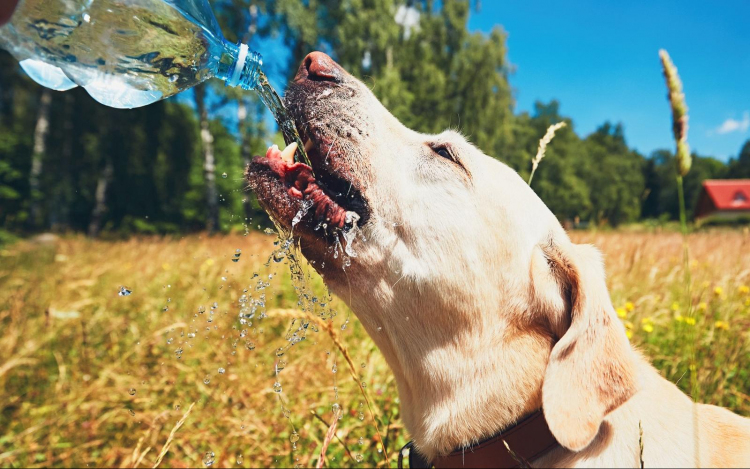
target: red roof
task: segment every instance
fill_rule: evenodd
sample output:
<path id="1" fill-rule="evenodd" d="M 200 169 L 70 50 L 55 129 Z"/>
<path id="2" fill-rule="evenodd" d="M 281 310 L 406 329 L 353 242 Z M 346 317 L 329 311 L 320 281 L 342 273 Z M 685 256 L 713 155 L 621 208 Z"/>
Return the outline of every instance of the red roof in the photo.
<path id="1" fill-rule="evenodd" d="M 706 192 L 711 199 L 717 210 L 750 210 L 750 179 L 739 179 L 737 180 L 704 180 L 703 185 Z"/>

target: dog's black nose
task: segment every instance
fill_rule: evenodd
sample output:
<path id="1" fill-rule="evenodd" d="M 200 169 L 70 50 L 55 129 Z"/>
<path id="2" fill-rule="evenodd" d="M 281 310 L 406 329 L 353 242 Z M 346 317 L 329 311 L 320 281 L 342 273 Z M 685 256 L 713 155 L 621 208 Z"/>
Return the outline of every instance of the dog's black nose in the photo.
<path id="1" fill-rule="evenodd" d="M 307 79 L 317 81 L 329 81 L 339 83 L 343 80 L 343 69 L 330 57 L 324 53 L 315 51 L 306 56 L 301 65 L 295 78 L 296 80 Z"/>

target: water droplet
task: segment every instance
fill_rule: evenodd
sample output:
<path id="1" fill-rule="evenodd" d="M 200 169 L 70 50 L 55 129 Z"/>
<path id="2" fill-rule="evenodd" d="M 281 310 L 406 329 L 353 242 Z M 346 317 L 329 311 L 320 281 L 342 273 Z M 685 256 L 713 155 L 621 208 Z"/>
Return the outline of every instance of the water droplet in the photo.
<path id="1" fill-rule="evenodd" d="M 247 341 L 245 345 L 246 349 L 250 350 L 254 350 L 255 349 L 255 345 L 253 342 L 249 341 Z"/>
<path id="2" fill-rule="evenodd" d="M 286 366 L 287 364 L 286 360 L 279 360 L 276 365 L 276 370 L 279 371 L 283 370 Z"/>
<path id="3" fill-rule="evenodd" d="M 206 309 L 203 305 L 199 306 L 198 311 L 199 314 L 204 314 L 206 310 Z"/>
<path id="4" fill-rule="evenodd" d="M 362 382 L 361 383 L 362 388 L 366 388 L 367 386 L 367 385 L 364 381 Z"/>
<path id="5" fill-rule="evenodd" d="M 365 417 L 364 413 L 363 412 L 359 412 L 358 414 L 358 418 L 360 421 L 364 421 Z"/>
<path id="6" fill-rule="evenodd" d="M 172 344 L 173 340 L 173 338 L 168 338 L 167 343 L 168 345 Z"/>
<path id="7" fill-rule="evenodd" d="M 219 374 L 223 374 L 225 373 L 225 369 L 221 367 L 219 369 L 218 367 L 218 372 Z"/>
<path id="8" fill-rule="evenodd" d="M 178 74 L 174 74 L 169 77 L 169 82 L 173 83 L 177 81 L 179 77 Z"/>
<path id="9" fill-rule="evenodd" d="M 204 381 L 204 384 L 208 385 L 210 382 L 210 377 L 209 375 L 205 375 L 207 376 L 205 377 L 203 383 Z"/>
<path id="10" fill-rule="evenodd" d="M 334 403 L 332 406 L 332 412 L 335 413 L 339 412 L 341 408 L 339 404 L 338 403 Z"/>
<path id="11" fill-rule="evenodd" d="M 130 415 L 134 417 L 135 415 L 135 411 L 133 409 L 129 409 L 129 411 Z"/>
<path id="12" fill-rule="evenodd" d="M 285 352 L 285 351 L 283 347 L 279 347 L 276 351 L 276 356 L 279 357 L 283 356 Z"/>
<path id="13" fill-rule="evenodd" d="M 277 393 L 281 393 L 282 391 L 282 386 L 278 381 L 273 384 L 273 390 Z"/>
<path id="14" fill-rule="evenodd" d="M 118 296 L 128 296 L 132 294 L 132 291 L 126 287 L 125 286 L 121 286 L 118 292 Z"/>
<path id="15" fill-rule="evenodd" d="M 365 368 L 366 367 L 366 363 L 364 362 L 361 363 L 361 368 Z"/>
<path id="16" fill-rule="evenodd" d="M 206 452 L 204 457 L 202 461 L 205 466 L 208 467 L 212 466 L 215 462 L 215 456 L 214 452 L 210 451 L 209 451 L 207 452 Z"/>
<path id="17" fill-rule="evenodd" d="M 163 312 L 167 312 L 169 310 L 168 306 L 164 306 L 162 310 Z"/>
<path id="18" fill-rule="evenodd" d="M 135 388 L 130 388 L 128 392 L 131 396 L 132 396 L 136 395 L 136 391 L 137 392 Z"/>
<path id="19" fill-rule="evenodd" d="M 88 13 L 84 13 L 82 16 L 83 20 L 87 23 L 89 23 L 91 20 L 91 18 L 89 14 Z"/>
<path id="20" fill-rule="evenodd" d="M 241 454 L 237 454 L 236 459 L 236 463 L 237 465 L 241 465 L 243 462 L 243 456 Z"/>
<path id="21" fill-rule="evenodd" d="M 360 463 L 363 462 L 364 458 L 364 456 L 363 455 L 358 453 L 355 456 L 356 461 Z"/>
<path id="22" fill-rule="evenodd" d="M 295 430 L 290 436 L 290 440 L 293 444 L 294 443 L 298 442 L 300 438 L 298 433 Z"/>
<path id="23" fill-rule="evenodd" d="M 337 366 L 335 363 L 332 367 L 332 371 L 333 373 L 337 373 Z"/>
<path id="24" fill-rule="evenodd" d="M 228 176 L 226 172 L 223 172 L 222 174 L 222 178 L 227 178 L 227 176 Z"/>
<path id="25" fill-rule="evenodd" d="M 174 410 L 179 411 L 181 408 L 180 404 L 175 404 L 174 409 Z"/>
<path id="26" fill-rule="evenodd" d="M 362 437 L 361 436 L 358 440 L 358 444 L 360 445 L 364 445 L 364 438 Z"/>
<path id="27" fill-rule="evenodd" d="M 276 234 L 276 231 L 270 228 L 265 228 L 264 231 L 265 234 Z"/>

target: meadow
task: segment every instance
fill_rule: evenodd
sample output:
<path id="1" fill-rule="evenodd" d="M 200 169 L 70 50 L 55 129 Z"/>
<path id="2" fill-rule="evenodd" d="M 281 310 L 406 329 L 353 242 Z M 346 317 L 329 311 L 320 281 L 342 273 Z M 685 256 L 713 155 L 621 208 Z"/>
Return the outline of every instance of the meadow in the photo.
<path id="1" fill-rule="evenodd" d="M 307 267 L 307 312 L 302 312 L 286 259 L 272 259 L 276 236 L 253 232 L 212 237 L 196 235 L 180 238 L 140 237 L 122 241 L 94 241 L 79 236 L 21 241 L 0 247 L 0 465 L 4 467 L 91 466 L 128 467 L 256 467 L 269 466 L 392 467 L 408 436 L 401 422 L 394 380 L 381 355 L 343 302 L 329 295 L 320 279 Z M 746 230 L 692 233 L 689 238 L 692 281 L 691 299 L 686 298 L 680 234 L 669 232 L 573 232 L 574 241 L 596 244 L 604 253 L 612 300 L 631 340 L 665 376 L 686 391 L 690 389 L 690 354 L 694 350 L 700 401 L 721 405 L 750 416 L 750 233 Z M 339 424 L 321 462 L 320 454 L 336 409 L 341 409 Z M 245 312 L 246 324 L 239 323 L 239 311 Z"/>

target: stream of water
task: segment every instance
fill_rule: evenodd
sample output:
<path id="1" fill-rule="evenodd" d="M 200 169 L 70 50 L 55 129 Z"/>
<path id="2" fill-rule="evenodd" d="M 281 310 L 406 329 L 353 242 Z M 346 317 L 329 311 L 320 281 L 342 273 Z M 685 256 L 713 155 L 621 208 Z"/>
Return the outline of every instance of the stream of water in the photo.
<path id="1" fill-rule="evenodd" d="M 282 133 L 285 141 L 287 145 L 293 142 L 297 142 L 297 149 L 295 155 L 295 160 L 306 164 L 312 168 L 310 161 L 305 151 L 303 142 L 300 137 L 294 122 L 275 90 L 270 84 L 265 74 L 261 71 L 259 76 L 258 83 L 256 90 L 265 106 L 270 110 Z"/>

